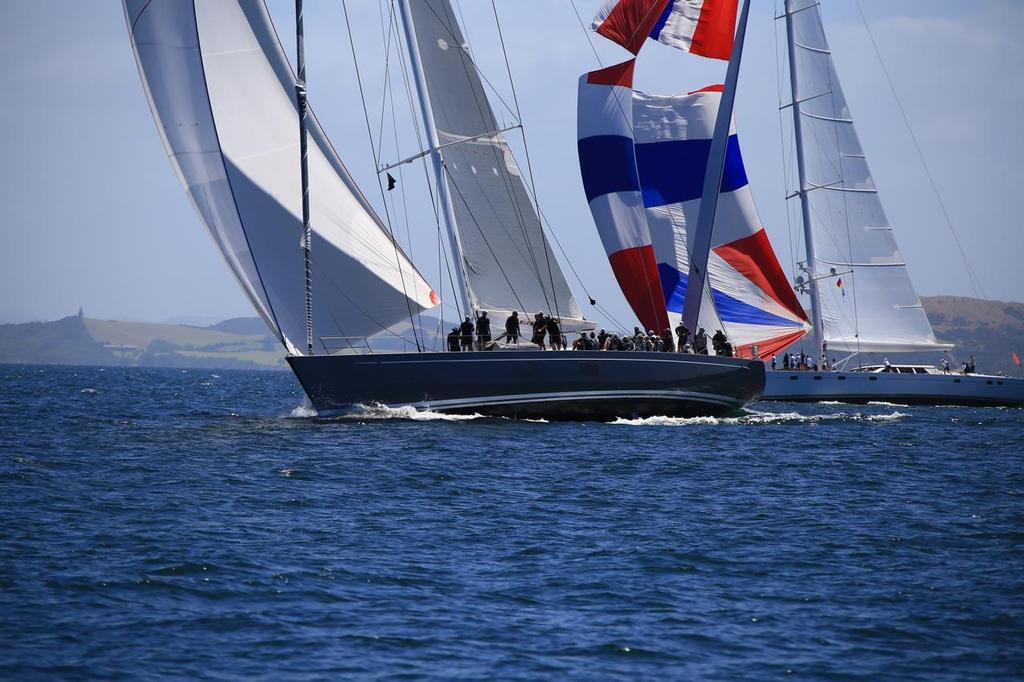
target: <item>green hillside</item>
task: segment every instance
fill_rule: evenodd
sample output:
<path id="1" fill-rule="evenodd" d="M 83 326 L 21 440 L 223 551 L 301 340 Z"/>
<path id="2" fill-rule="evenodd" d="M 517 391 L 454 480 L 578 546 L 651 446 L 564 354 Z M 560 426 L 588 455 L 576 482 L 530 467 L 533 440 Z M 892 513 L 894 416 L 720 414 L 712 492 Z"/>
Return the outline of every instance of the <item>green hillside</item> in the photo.
<path id="1" fill-rule="evenodd" d="M 262 322 L 256 327 L 248 318 L 224 328 L 181 325 L 99 320 L 76 316 L 50 322 L 0 325 L 0 363 L 65 364 L 200 368 L 285 369 L 284 351 L 274 337 L 268 334 Z M 231 329 L 254 331 L 262 328 L 262 333 L 231 333 Z"/>
<path id="2" fill-rule="evenodd" d="M 235 318 L 206 327 L 93 319 L 75 316 L 51 322 L 0 325 L 0 363 L 73 364 L 218 368 L 285 369 L 284 350 L 259 317 Z M 961 360 L 975 354 L 979 371 L 1021 376 L 1023 371 L 1011 361 L 1013 351 L 1024 358 L 1024 303 L 993 301 L 951 296 L 922 297 L 923 303 L 939 340 L 955 344 L 954 357 Z M 935 364 L 939 354 L 911 354 L 890 358 L 900 362 Z M 401 350 L 403 345 L 386 338 L 375 349 Z M 882 356 L 865 355 L 864 362 L 881 362 Z M 434 323 L 426 323 L 424 330 L 430 338 Z M 428 348 L 434 345 L 432 338 L 427 341 Z"/>
<path id="3" fill-rule="evenodd" d="M 1024 303 L 993 301 L 965 297 L 945 296 L 922 297 L 923 304 L 939 340 L 956 344 L 953 355 L 959 359 L 967 359 L 972 353 L 976 357 L 979 371 L 996 372 L 1020 376 L 1023 370 L 1012 363 L 1012 352 L 1024 358 Z"/>

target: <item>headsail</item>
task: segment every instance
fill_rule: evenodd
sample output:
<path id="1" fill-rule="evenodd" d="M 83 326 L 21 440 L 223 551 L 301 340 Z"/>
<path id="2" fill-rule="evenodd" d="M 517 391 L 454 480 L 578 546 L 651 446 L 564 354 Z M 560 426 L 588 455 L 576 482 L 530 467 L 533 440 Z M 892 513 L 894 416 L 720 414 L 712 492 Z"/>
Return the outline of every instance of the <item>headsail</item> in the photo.
<path id="1" fill-rule="evenodd" d="M 797 340 L 809 329 L 807 318 L 774 253 L 759 218 L 746 175 L 734 123 L 730 127 L 725 166 L 715 221 L 708 265 L 714 307 L 701 305 L 700 325 L 710 330 L 719 320 L 740 355 L 749 356 L 755 344 L 762 356 L 770 355 Z M 633 127 L 636 144 L 636 159 L 646 214 L 666 303 L 674 324 L 682 313 L 689 267 L 686 232 L 696 224 L 713 132 L 721 98 L 721 86 L 714 86 L 685 95 L 664 96 L 633 93 Z"/>
<path id="2" fill-rule="evenodd" d="M 533 312 L 544 311 L 567 320 L 582 320 L 582 315 L 542 229 L 541 223 L 511 150 L 499 126 L 449 0 L 419 0 L 410 4 L 417 44 L 452 199 L 465 263 L 470 297 L 476 310 Z"/>
<path id="3" fill-rule="evenodd" d="M 912 284 L 872 178 L 833 63 L 822 24 L 818 3 L 814 0 L 788 0 L 787 9 L 793 27 L 794 85 L 802 129 L 805 187 L 801 188 L 807 197 L 815 257 L 807 269 L 816 274 L 825 338 L 830 349 L 854 352 L 940 350 L 949 347 L 937 343 L 934 333 Z"/>
<path id="4" fill-rule="evenodd" d="M 264 320 L 293 353 L 304 346 L 305 332 L 301 207 L 295 79 L 262 0 L 194 0 L 124 0 L 125 12 L 140 73 L 172 164 L 192 201 L 242 287 Z M 316 337 L 362 337 L 371 335 L 439 302 L 433 290 L 399 249 L 356 186 L 314 116 L 310 117 L 309 167 L 313 242 L 314 316 Z"/>

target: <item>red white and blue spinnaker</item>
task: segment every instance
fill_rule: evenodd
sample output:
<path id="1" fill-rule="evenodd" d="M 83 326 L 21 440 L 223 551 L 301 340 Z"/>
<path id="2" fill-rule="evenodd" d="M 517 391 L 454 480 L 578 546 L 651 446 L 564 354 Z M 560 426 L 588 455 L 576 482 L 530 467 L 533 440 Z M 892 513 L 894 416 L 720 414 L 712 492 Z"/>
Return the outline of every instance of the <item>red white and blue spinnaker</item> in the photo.
<path id="1" fill-rule="evenodd" d="M 687 231 L 696 225 L 714 129 L 722 94 L 722 86 L 712 86 L 684 95 L 651 95 L 633 90 L 633 59 L 625 63 L 586 74 L 580 79 L 578 103 L 578 144 L 584 188 L 598 229 L 620 286 L 637 316 L 648 329 L 662 329 L 681 320 L 689 267 Z M 708 264 L 711 305 L 702 305 L 699 323 L 709 330 L 723 328 L 739 356 L 770 356 L 796 341 L 810 329 L 806 315 L 774 253 L 756 211 L 733 123 L 730 130 Z M 737 0 L 613 0 L 605 4 L 594 21 L 594 29 L 636 54 L 647 37 L 701 55 L 728 60 L 736 17 Z M 656 286 L 659 294 L 655 305 L 651 292 Z"/>

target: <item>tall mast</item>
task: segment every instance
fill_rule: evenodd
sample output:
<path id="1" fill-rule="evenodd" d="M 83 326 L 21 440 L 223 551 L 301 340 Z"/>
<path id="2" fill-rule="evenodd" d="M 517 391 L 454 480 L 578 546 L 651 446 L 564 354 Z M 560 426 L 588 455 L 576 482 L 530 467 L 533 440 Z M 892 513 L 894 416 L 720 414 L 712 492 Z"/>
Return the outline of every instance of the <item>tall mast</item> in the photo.
<path id="1" fill-rule="evenodd" d="M 816 345 L 815 362 L 823 352 L 824 333 L 816 269 L 816 263 L 805 171 L 805 159 L 802 133 L 801 102 L 797 82 L 795 55 L 796 44 L 792 16 L 792 0 L 785 0 L 785 14 L 791 95 L 791 106 L 793 114 L 794 137 L 796 149 L 799 188 L 797 192 L 800 199 L 806 258 L 806 270 L 809 282 L 809 289 L 811 300 L 811 311 L 814 339 Z"/>
<path id="2" fill-rule="evenodd" d="M 304 49 L 304 37 L 302 0 L 295 0 L 296 26 L 297 68 L 296 97 L 299 119 L 300 157 L 303 228 L 303 244 L 305 288 L 306 340 L 307 355 L 313 355 L 313 322 L 311 258 L 312 233 L 310 219 L 309 188 L 307 142 L 307 114 L 308 110 L 306 92 Z"/>
<path id="3" fill-rule="evenodd" d="M 463 314 L 471 317 L 475 315 L 468 290 L 468 281 L 460 238 L 457 231 L 454 206 L 445 176 L 445 169 L 440 150 L 440 143 L 433 119 L 433 113 L 426 87 L 425 77 L 415 35 L 409 0 L 399 0 L 403 29 L 409 54 L 421 112 L 434 170 L 437 189 L 452 254 L 457 263 L 456 277 L 463 308 Z"/>
<path id="4" fill-rule="evenodd" d="M 724 169 L 731 121 L 749 9 L 749 0 L 744 0 L 729 62 L 722 96 L 715 124 L 704 181 L 696 229 L 690 242 L 689 257 L 690 261 L 683 313 L 683 324 L 696 333 L 704 290 L 707 282 L 707 267 L 715 218 Z"/>

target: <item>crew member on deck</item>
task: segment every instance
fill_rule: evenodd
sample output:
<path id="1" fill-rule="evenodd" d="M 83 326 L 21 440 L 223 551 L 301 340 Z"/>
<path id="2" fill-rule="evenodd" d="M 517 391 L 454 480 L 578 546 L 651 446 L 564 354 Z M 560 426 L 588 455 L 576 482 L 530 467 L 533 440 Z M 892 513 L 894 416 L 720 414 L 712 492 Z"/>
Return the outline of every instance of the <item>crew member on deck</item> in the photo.
<path id="1" fill-rule="evenodd" d="M 553 350 L 560 350 L 564 349 L 564 345 L 561 333 L 560 325 L 558 319 L 553 317 L 548 317 L 546 326 L 550 342 Z"/>
<path id="2" fill-rule="evenodd" d="M 447 336 L 448 350 L 452 352 L 460 352 L 460 328 L 455 326 Z"/>
<path id="3" fill-rule="evenodd" d="M 505 325 L 505 330 L 506 334 L 505 339 L 506 343 L 514 343 L 518 345 L 518 339 L 520 335 L 520 324 L 518 312 L 514 310 L 506 320 Z"/>
<path id="4" fill-rule="evenodd" d="M 673 336 L 670 328 L 666 328 L 662 333 L 662 352 L 673 352 L 675 345 L 673 341 Z"/>
<path id="5" fill-rule="evenodd" d="M 712 345 L 715 351 L 716 355 L 723 355 L 723 348 L 727 340 L 722 330 L 720 329 L 715 332 L 712 338 Z"/>
<path id="6" fill-rule="evenodd" d="M 487 311 L 481 311 L 476 323 L 476 328 L 478 348 L 480 350 L 484 350 L 486 345 L 491 341 L 490 320 L 487 316 Z"/>
<path id="7" fill-rule="evenodd" d="M 469 316 L 466 316 L 463 323 L 460 325 L 461 337 L 461 346 L 463 351 L 473 351 L 473 337 L 474 325 Z"/>
<path id="8" fill-rule="evenodd" d="M 533 323 L 533 334 L 531 340 L 533 343 L 539 346 L 540 350 L 546 350 L 545 344 L 544 340 L 547 328 L 546 325 L 547 320 L 543 312 L 538 312 L 535 316 Z"/>
<path id="9" fill-rule="evenodd" d="M 705 331 L 703 327 L 700 327 L 694 338 L 694 347 L 695 353 L 707 355 L 708 353 L 708 339 Z"/>
<path id="10" fill-rule="evenodd" d="M 681 321 L 675 330 L 678 340 L 677 344 L 678 352 L 684 352 L 684 349 L 688 342 L 690 334 L 689 330 L 685 326 Z"/>

